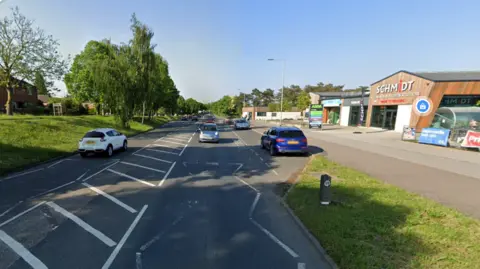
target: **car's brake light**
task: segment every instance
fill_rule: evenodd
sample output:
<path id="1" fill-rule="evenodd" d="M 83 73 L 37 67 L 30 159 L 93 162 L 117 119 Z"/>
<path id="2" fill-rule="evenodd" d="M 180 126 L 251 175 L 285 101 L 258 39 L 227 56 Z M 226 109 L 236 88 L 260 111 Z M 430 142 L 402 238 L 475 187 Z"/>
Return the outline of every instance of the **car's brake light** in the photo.
<path id="1" fill-rule="evenodd" d="M 285 142 L 285 139 L 281 138 L 277 138 L 276 141 L 277 142 Z"/>
<path id="2" fill-rule="evenodd" d="M 303 138 L 301 141 L 301 142 L 306 143 L 308 142 L 307 138 Z"/>

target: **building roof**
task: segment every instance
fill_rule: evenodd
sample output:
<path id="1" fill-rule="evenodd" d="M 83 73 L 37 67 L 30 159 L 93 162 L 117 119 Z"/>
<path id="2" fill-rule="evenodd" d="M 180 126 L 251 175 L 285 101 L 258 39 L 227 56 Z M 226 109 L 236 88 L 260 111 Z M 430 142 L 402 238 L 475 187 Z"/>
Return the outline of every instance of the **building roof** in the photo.
<path id="1" fill-rule="evenodd" d="M 39 95 L 37 96 L 38 100 L 42 101 L 44 103 L 48 103 L 49 97 L 48 95 Z"/>
<path id="2" fill-rule="evenodd" d="M 313 92 L 311 93 L 319 96 L 321 100 L 336 99 L 356 98 L 361 97 L 363 93 L 359 92 L 339 91 L 341 92 Z M 366 90 L 363 96 L 368 98 L 370 94 L 370 90 Z"/>
<path id="3" fill-rule="evenodd" d="M 422 78 L 434 82 L 451 82 L 472 81 L 480 81 L 480 71 L 452 71 L 430 72 L 411 72 L 404 70 L 400 70 L 371 84 L 372 85 L 384 80 L 397 74 L 402 72 Z"/>

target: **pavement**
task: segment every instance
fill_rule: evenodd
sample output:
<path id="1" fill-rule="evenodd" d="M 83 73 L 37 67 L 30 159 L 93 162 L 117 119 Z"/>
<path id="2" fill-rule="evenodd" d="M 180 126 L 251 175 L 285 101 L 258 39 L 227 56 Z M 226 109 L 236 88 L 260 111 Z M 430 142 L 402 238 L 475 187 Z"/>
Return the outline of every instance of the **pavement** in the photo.
<path id="1" fill-rule="evenodd" d="M 399 133 L 368 128 L 333 126 L 325 126 L 323 130 L 313 129 L 303 129 L 311 146 L 315 146 L 324 150 L 321 154 L 336 162 L 359 170 L 388 183 L 431 199 L 460 211 L 476 218 L 480 218 L 480 197 L 478 193 L 480 186 L 480 156 L 478 152 L 465 151 L 461 150 L 401 141 Z M 255 122 L 254 131 L 261 133 L 271 126 L 261 122 Z M 361 134 L 354 134 L 354 132 L 361 132 Z"/>
<path id="2" fill-rule="evenodd" d="M 258 146 L 259 135 L 255 130 L 233 131 L 229 126 L 222 126 L 220 144 L 199 143 L 195 125 L 191 123 L 174 122 L 163 127 L 129 139 L 129 151 L 116 154 L 111 158 L 94 157 L 83 159 L 77 155 L 29 169 L 0 179 L 0 269 L 41 268 L 143 268 L 273 268 L 277 269 L 332 268 L 327 261 L 287 212 L 273 192 L 277 184 L 285 181 L 302 169 L 309 158 L 298 156 L 270 156 Z M 322 152 L 321 148 L 311 146 L 312 153 Z"/>

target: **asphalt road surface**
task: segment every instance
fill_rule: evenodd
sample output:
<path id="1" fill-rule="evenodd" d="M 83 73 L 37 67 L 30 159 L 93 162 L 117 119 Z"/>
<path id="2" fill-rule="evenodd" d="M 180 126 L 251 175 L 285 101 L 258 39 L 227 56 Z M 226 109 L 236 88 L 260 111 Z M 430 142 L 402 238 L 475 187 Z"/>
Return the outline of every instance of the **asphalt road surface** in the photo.
<path id="1" fill-rule="evenodd" d="M 263 268 L 287 269 L 300 268 L 331 268 L 287 213 L 273 193 L 276 184 L 285 181 L 305 165 L 307 158 L 299 156 L 281 156 L 271 157 L 259 147 L 259 135 L 252 130 L 234 131 L 223 125 L 220 144 L 199 143 L 195 125 L 183 122 L 175 122 L 166 126 L 130 139 L 128 152 L 115 154 L 112 158 L 93 157 L 86 159 L 75 156 L 40 166 L 0 179 L 0 268 L 22 269 L 65 268 L 199 268 Z M 312 146 L 312 152 L 322 150 Z"/>

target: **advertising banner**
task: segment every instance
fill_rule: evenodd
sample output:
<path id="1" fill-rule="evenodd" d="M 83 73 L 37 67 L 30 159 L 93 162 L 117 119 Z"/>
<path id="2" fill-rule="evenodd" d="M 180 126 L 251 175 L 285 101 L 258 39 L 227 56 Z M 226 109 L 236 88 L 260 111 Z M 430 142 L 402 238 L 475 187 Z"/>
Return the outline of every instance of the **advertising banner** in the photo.
<path id="1" fill-rule="evenodd" d="M 410 128 L 409 126 L 405 126 L 403 127 L 402 140 L 414 140 L 416 139 L 416 135 L 415 128 Z"/>
<path id="2" fill-rule="evenodd" d="M 462 147 L 471 148 L 480 148 L 480 132 L 474 131 L 469 130 L 466 135 L 461 145 Z"/>
<path id="3" fill-rule="evenodd" d="M 418 142 L 424 144 L 429 144 L 443 146 L 448 146 L 448 139 L 450 134 L 450 130 L 448 129 L 432 128 L 424 128 L 421 133 Z"/>
<path id="4" fill-rule="evenodd" d="M 323 105 L 321 104 L 311 104 L 310 107 L 309 118 L 310 126 L 321 126 L 323 121 Z"/>

